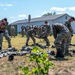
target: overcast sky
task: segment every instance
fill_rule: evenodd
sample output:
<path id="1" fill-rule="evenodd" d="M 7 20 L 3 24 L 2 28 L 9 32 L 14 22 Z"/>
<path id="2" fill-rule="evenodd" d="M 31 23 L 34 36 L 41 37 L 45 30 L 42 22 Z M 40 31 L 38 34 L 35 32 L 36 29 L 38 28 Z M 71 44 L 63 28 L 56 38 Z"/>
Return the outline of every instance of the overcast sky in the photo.
<path id="1" fill-rule="evenodd" d="M 32 18 L 39 17 L 48 12 L 56 12 L 57 14 L 62 13 L 68 13 L 70 15 L 75 17 L 75 0 L 0 0 L 0 21 L 2 18 L 6 18 L 4 17 L 8 18 L 9 23 L 11 23 L 18 20 L 27 19 L 29 14 L 31 14 L 31 16 Z"/>

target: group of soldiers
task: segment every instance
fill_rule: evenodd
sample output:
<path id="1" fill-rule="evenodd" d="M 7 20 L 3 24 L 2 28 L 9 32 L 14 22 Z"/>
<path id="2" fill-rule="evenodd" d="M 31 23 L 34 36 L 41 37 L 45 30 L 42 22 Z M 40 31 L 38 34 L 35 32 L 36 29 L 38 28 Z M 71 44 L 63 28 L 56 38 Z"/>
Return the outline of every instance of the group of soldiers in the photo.
<path id="1" fill-rule="evenodd" d="M 70 17 L 70 19 L 63 24 L 57 23 L 53 24 L 52 26 L 52 30 L 51 32 L 51 27 L 48 22 L 49 21 L 45 21 L 45 24 L 43 26 L 37 27 L 29 27 L 31 26 L 22 27 L 24 31 L 25 28 L 25 33 L 27 38 L 26 41 L 26 46 L 30 46 L 29 45 L 28 43 L 30 38 L 32 39 L 34 44 L 32 45 L 35 46 L 36 44 L 36 39 L 34 38 L 44 39 L 45 43 L 46 41 L 46 46 L 50 46 L 50 43 L 48 37 L 49 35 L 53 34 L 55 41 L 54 39 L 54 44 L 57 51 L 56 54 L 55 58 L 56 57 L 62 57 L 63 58 L 65 54 L 68 54 L 69 52 L 69 46 L 71 42 L 71 39 L 73 35 L 73 30 L 71 24 L 71 22 L 75 21 L 75 18 L 74 17 Z M 8 48 L 11 47 L 11 41 L 8 34 L 7 28 L 6 28 L 8 24 L 6 23 L 8 23 L 6 18 L 5 18 L 1 20 L 0 23 L 0 50 L 2 50 L 2 44 L 3 36 L 5 36 L 5 37 L 8 42 Z M 3 28 L 1 28 L 2 25 L 6 26 Z M 22 33 L 23 35 L 25 34 L 23 33 Z"/>
<path id="2" fill-rule="evenodd" d="M 33 44 L 35 47 L 36 43 L 35 37 L 44 39 L 46 43 L 46 46 L 50 46 L 50 41 L 49 43 L 48 35 L 52 35 L 51 34 L 53 31 L 53 35 L 55 40 L 54 39 L 54 44 L 57 51 L 56 54 L 55 58 L 56 57 L 60 57 L 64 58 L 65 53 L 66 54 L 69 54 L 69 46 L 71 42 L 71 39 L 73 35 L 73 30 L 71 24 L 71 22 L 75 21 L 75 18 L 74 17 L 70 17 L 70 19 L 63 24 L 59 23 L 54 23 L 52 26 L 52 31 L 51 33 L 51 28 L 49 24 L 48 25 L 48 21 L 45 21 L 45 24 L 43 26 L 37 27 L 29 28 L 26 33 L 27 38 L 26 42 L 26 46 L 28 46 L 29 39 L 31 38 L 33 40 L 34 44 Z M 42 31 L 40 31 L 40 29 L 41 28 Z M 39 34 L 39 30 L 40 32 Z"/>
<path id="3" fill-rule="evenodd" d="M 50 46 L 49 40 L 48 39 L 48 35 L 49 35 L 51 31 L 50 32 L 51 29 L 50 24 L 49 26 L 47 21 L 45 21 L 45 25 L 44 25 L 40 27 L 38 27 L 28 28 L 26 34 L 27 38 L 26 42 L 26 46 L 28 46 L 28 42 L 30 38 L 33 40 L 34 44 L 33 43 L 34 47 L 36 45 L 36 41 L 34 37 L 41 39 L 44 39 L 46 43 L 46 46 Z"/>

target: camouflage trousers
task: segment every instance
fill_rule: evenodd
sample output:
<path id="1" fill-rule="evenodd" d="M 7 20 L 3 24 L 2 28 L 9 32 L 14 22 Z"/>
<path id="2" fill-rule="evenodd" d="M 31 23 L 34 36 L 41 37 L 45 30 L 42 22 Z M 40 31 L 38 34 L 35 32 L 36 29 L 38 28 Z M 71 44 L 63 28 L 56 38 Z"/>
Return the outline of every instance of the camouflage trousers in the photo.
<path id="1" fill-rule="evenodd" d="M 46 37 L 42 38 L 45 40 L 46 44 L 46 46 L 50 46 L 50 43 L 48 38 Z"/>
<path id="2" fill-rule="evenodd" d="M 4 33 L 4 36 L 8 43 L 8 47 L 12 46 L 11 45 L 11 40 L 8 33 L 8 31 L 7 29 Z"/>
<path id="3" fill-rule="evenodd" d="M 69 33 L 69 37 L 68 40 L 69 38 L 68 43 L 71 44 L 72 37 L 72 33 L 70 31 Z"/>
<path id="4" fill-rule="evenodd" d="M 11 30 L 11 37 L 14 36 L 15 38 L 15 30 Z"/>
<path id="5" fill-rule="evenodd" d="M 69 38 L 67 37 L 69 37 L 69 33 L 67 32 L 68 33 L 64 32 L 62 32 L 58 34 L 54 42 L 55 46 L 57 51 L 60 51 L 60 54 L 63 55 L 69 47 L 68 42 L 67 42 Z"/>
<path id="6" fill-rule="evenodd" d="M 26 38 L 26 42 L 27 46 L 30 39 L 30 37 L 33 41 L 35 45 L 36 43 L 36 41 L 33 35 L 30 35 L 26 34 L 27 40 Z"/>
<path id="7" fill-rule="evenodd" d="M 0 50 L 1 52 L 2 48 L 3 36 L 4 33 L 0 33 Z"/>

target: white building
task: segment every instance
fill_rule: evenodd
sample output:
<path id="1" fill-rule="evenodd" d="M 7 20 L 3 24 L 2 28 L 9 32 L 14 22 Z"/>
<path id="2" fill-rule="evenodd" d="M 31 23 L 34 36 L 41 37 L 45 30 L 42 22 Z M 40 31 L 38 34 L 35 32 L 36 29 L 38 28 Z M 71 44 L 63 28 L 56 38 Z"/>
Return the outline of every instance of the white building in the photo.
<path id="1" fill-rule="evenodd" d="M 31 25 L 37 26 L 44 25 L 44 22 L 47 20 L 51 26 L 53 23 L 60 23 L 64 24 L 66 20 L 67 21 L 70 17 L 70 14 L 69 16 L 66 12 L 65 14 L 60 14 L 54 15 L 44 16 L 36 18 L 32 18 L 30 22 L 30 26 Z M 28 20 L 29 19 L 25 19 L 23 20 L 19 20 L 10 24 L 11 25 L 17 25 L 17 32 L 18 34 L 21 30 L 21 26 L 25 26 L 29 25 Z M 74 31 L 75 34 L 75 27 L 74 26 L 75 22 L 72 23 L 72 24 Z"/>

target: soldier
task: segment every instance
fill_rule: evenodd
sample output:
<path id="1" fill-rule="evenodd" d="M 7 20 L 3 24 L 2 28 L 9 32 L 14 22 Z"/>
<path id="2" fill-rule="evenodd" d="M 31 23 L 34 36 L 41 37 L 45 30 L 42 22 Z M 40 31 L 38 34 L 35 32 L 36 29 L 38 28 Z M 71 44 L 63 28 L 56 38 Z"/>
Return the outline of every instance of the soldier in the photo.
<path id="1" fill-rule="evenodd" d="M 4 36 L 8 43 L 8 48 L 11 48 L 12 47 L 11 42 L 11 40 L 9 36 L 7 28 L 8 28 L 8 25 L 7 18 L 5 18 L 2 20 L 5 24 L 6 22 L 5 29 Z"/>
<path id="2" fill-rule="evenodd" d="M 42 29 L 43 29 L 41 34 L 41 38 L 42 36 L 46 43 L 46 46 L 50 46 L 50 41 L 49 43 L 48 34 L 49 36 L 51 32 L 51 28 L 49 24 L 48 25 L 48 21 L 45 21 L 45 24 Z"/>
<path id="3" fill-rule="evenodd" d="M 22 25 L 21 30 L 22 37 L 24 37 L 25 31 L 25 27 L 23 26 Z"/>
<path id="4" fill-rule="evenodd" d="M 36 41 L 33 35 L 34 34 L 36 33 L 37 29 L 38 28 L 33 28 L 28 30 L 26 36 L 27 34 L 26 46 L 28 46 L 29 39 L 31 38 L 33 41 L 35 46 L 36 42 Z"/>
<path id="5" fill-rule="evenodd" d="M 12 25 L 10 29 L 11 31 L 11 37 L 14 36 L 15 38 L 15 27 L 13 26 Z"/>
<path id="6" fill-rule="evenodd" d="M 65 25 L 57 23 L 52 25 L 53 33 L 55 39 L 54 43 L 57 51 L 56 56 L 57 57 L 62 57 L 63 59 L 65 51 L 67 46 L 67 42 L 69 35 L 69 30 L 68 29 Z M 68 46 L 68 48 L 69 48 L 69 47 Z"/>
<path id="7" fill-rule="evenodd" d="M 25 33 L 27 37 L 27 31 L 32 28 L 30 26 L 26 26 L 25 29 Z"/>
<path id="8" fill-rule="evenodd" d="M 7 20 L 6 19 L 2 19 L 0 22 L 0 51 L 2 51 L 2 46 L 3 38 L 6 28 Z"/>
<path id="9" fill-rule="evenodd" d="M 72 23 L 75 19 L 74 17 L 69 17 L 71 18 L 67 21 L 66 21 L 64 25 L 68 28 L 70 32 L 69 33 L 69 37 L 67 42 L 70 44 L 71 44 L 71 40 L 73 35 L 73 30 L 71 25 L 71 21 Z M 66 49 L 67 50 L 66 53 L 70 52 Z"/>

